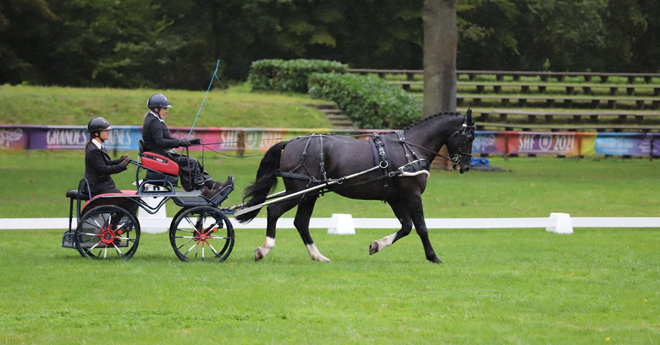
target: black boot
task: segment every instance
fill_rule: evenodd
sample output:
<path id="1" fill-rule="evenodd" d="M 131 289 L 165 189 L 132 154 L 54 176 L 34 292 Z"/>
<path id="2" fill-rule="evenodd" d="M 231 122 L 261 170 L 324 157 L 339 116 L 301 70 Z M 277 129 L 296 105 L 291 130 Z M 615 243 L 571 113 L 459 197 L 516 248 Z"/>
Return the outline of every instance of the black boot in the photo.
<path id="1" fill-rule="evenodd" d="M 232 175 L 228 175 L 228 177 L 226 181 L 221 182 L 219 187 L 216 189 L 220 189 L 218 190 L 225 188 L 225 187 L 230 185 L 233 184 L 234 178 Z"/>
<path id="2" fill-rule="evenodd" d="M 219 190 L 214 189 L 204 188 L 202 191 L 201 195 L 206 198 L 208 199 L 212 199 L 214 196 L 218 194 Z"/>

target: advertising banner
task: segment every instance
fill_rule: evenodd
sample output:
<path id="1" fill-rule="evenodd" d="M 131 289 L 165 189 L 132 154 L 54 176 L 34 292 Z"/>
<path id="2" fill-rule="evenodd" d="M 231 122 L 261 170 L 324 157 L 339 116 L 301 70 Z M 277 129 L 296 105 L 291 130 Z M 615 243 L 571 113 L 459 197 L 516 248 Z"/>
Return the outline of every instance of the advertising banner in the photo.
<path id="1" fill-rule="evenodd" d="M 660 133 L 607 133 L 585 132 L 528 132 L 506 131 L 476 131 L 473 146 L 473 153 L 501 155 L 508 154 L 549 154 L 570 156 L 575 155 L 660 155 Z M 264 153 L 273 145 L 278 142 L 313 133 L 320 133 L 352 136 L 367 140 L 374 132 L 387 133 L 387 130 L 350 130 L 302 129 L 223 128 L 198 128 L 191 133 L 190 138 L 199 138 L 206 146 L 191 146 L 189 150 L 194 151 L 209 150 L 231 152 L 241 155 L 245 152 Z M 83 150 L 90 138 L 85 126 L 44 126 L 22 125 L 0 125 L 0 149 L 39 150 Z M 138 151 L 138 139 L 142 138 L 141 126 L 113 126 L 109 140 L 104 144 L 109 151 Z M 172 137 L 181 139 L 189 137 L 190 129 L 175 127 L 170 127 Z"/>
<path id="2" fill-rule="evenodd" d="M 597 154 L 610 155 L 650 155 L 652 151 L 654 155 L 658 155 L 660 151 L 660 134 L 656 133 L 601 133 L 595 141 L 595 151 Z"/>

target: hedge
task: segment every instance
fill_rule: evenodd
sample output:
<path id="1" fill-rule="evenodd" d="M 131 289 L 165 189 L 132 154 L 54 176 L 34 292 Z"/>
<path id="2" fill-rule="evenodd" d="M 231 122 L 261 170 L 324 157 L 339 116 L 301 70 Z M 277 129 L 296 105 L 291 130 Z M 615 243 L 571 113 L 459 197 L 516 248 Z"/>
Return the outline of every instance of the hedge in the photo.
<path id="1" fill-rule="evenodd" d="M 248 80 L 251 84 L 252 90 L 271 90 L 288 92 L 307 93 L 308 89 L 309 76 L 313 73 L 346 73 L 349 66 L 335 61 L 301 59 L 293 60 L 287 60 L 271 59 L 269 60 L 259 60 L 252 63 L 249 72 Z"/>
<path id="2" fill-rule="evenodd" d="M 311 76 L 309 83 L 309 93 L 311 97 L 328 100 L 336 102 L 341 110 L 359 128 L 383 129 L 388 128 L 395 129 L 404 127 L 420 119 L 422 111 L 422 102 L 399 87 L 387 83 L 380 78 L 372 76 L 363 76 L 352 74 L 322 73 L 316 73 Z"/>

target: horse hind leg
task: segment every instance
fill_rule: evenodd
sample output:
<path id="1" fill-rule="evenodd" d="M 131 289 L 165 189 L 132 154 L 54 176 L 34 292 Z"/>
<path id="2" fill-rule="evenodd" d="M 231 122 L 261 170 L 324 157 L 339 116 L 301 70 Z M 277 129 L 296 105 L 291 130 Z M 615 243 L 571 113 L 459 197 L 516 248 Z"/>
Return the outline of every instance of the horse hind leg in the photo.
<path id="1" fill-rule="evenodd" d="M 264 258 L 275 246 L 275 241 L 277 220 L 286 212 L 296 206 L 299 201 L 295 200 L 289 200 L 268 206 L 267 211 L 268 215 L 267 220 L 267 232 L 265 240 L 261 246 L 254 250 L 254 257 L 256 262 Z"/>
<path id="2" fill-rule="evenodd" d="M 330 262 L 330 259 L 321 254 L 314 242 L 309 231 L 309 225 L 314 206 L 317 199 L 317 195 L 305 195 L 298 206 L 296 215 L 294 220 L 294 224 L 307 248 L 311 260 L 322 262 Z"/>
<path id="3" fill-rule="evenodd" d="M 401 238 L 406 236 L 411 233 L 412 225 L 412 221 L 410 216 L 408 212 L 401 202 L 397 201 L 388 201 L 392 209 L 400 222 L 402 226 L 400 230 L 379 240 L 373 241 L 369 246 L 369 254 L 372 255 L 383 250 L 388 247 Z"/>

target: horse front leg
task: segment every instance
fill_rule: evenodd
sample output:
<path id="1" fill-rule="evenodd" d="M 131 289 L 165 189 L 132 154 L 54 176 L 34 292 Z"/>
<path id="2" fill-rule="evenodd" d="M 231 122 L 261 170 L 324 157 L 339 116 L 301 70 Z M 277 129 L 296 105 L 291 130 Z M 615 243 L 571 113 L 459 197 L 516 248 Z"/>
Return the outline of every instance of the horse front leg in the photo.
<path id="1" fill-rule="evenodd" d="M 294 220 L 294 224 L 300 235 L 309 253 L 311 260 L 322 262 L 330 262 L 330 259 L 321 254 L 315 244 L 309 232 L 309 225 L 314 206 L 317 199 L 317 195 L 305 195 L 298 206 L 297 212 Z"/>
<path id="2" fill-rule="evenodd" d="M 369 254 L 372 255 L 385 249 L 401 238 L 407 236 L 411 232 L 412 226 L 412 221 L 407 209 L 399 199 L 395 200 L 388 200 L 389 204 L 402 226 L 400 230 L 379 240 L 373 241 L 369 246 Z"/>
<path id="3" fill-rule="evenodd" d="M 274 204 L 267 207 L 267 211 L 268 215 L 267 220 L 267 231 L 266 238 L 262 245 L 254 250 L 254 256 L 256 262 L 262 259 L 274 248 L 275 244 L 276 229 L 277 221 L 281 216 L 283 214 L 292 208 L 295 207 L 298 202 L 297 200 L 289 200 Z"/>
<path id="4" fill-rule="evenodd" d="M 425 254 L 427 259 L 428 260 L 434 263 L 442 263 L 435 253 L 428 237 L 428 232 L 425 221 L 423 211 L 422 201 L 421 196 L 416 196 L 407 204 L 407 208 L 410 214 L 418 235 L 419 235 L 424 247 Z"/>

